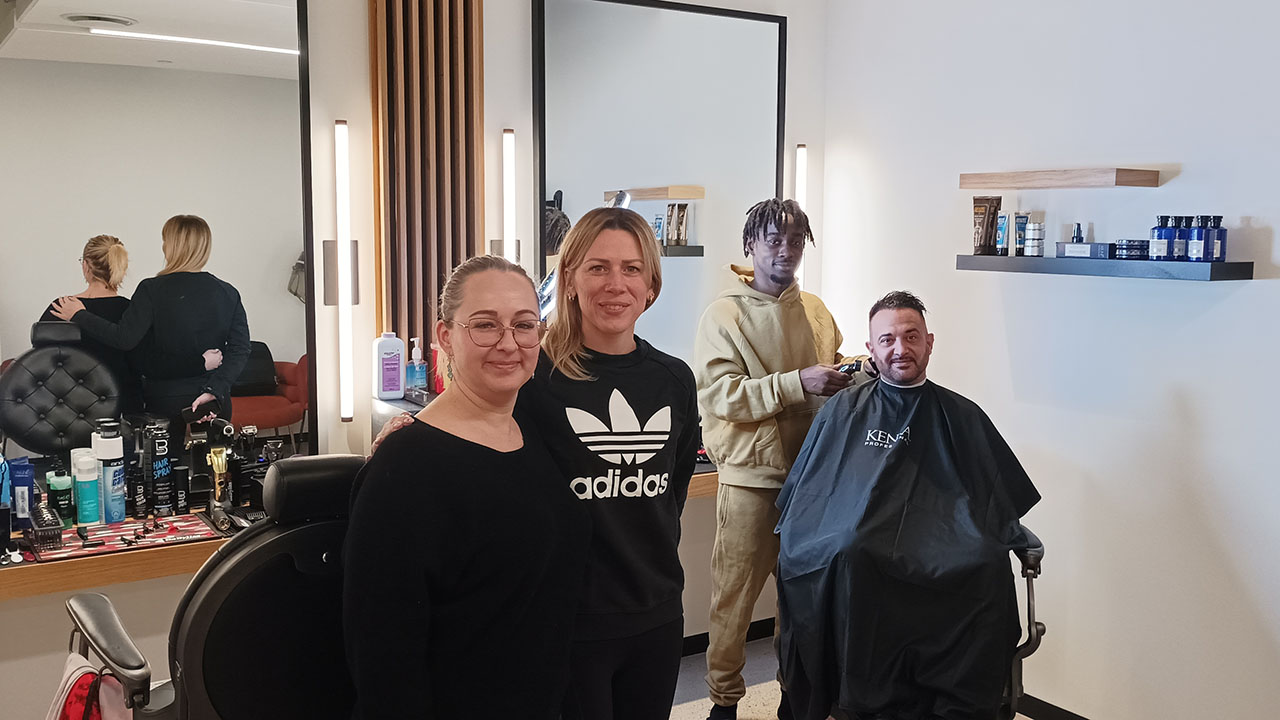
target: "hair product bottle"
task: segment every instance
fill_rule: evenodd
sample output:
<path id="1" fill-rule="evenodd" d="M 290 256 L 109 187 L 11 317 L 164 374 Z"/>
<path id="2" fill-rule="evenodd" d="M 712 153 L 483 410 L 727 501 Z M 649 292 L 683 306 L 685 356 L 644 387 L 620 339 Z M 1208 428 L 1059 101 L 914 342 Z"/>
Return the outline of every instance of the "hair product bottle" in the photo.
<path id="1" fill-rule="evenodd" d="M 1226 259 L 1226 249 L 1227 229 L 1222 226 L 1223 216 L 1211 216 L 1210 221 L 1210 229 L 1214 232 L 1213 245 L 1213 261 L 1218 262 L 1224 262 Z"/>
<path id="2" fill-rule="evenodd" d="M 1160 215 L 1157 219 L 1157 225 L 1151 229 L 1149 247 L 1149 260 L 1166 260 L 1171 259 L 1174 230 L 1170 225 L 1170 216 Z"/>

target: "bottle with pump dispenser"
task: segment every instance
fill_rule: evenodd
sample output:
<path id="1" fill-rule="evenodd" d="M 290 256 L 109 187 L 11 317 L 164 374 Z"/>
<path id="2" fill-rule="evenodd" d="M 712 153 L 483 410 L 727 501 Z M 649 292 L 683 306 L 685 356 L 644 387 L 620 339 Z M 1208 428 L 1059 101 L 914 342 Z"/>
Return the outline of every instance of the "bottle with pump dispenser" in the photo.
<path id="1" fill-rule="evenodd" d="M 411 360 L 407 367 L 405 388 L 420 388 L 425 389 L 427 385 L 427 369 L 420 344 L 420 338 L 414 337 L 410 339 L 412 344 Z"/>
<path id="2" fill-rule="evenodd" d="M 394 332 L 385 332 L 373 342 L 373 392 L 375 397 L 382 400 L 395 399 L 402 399 L 404 394 L 405 376 L 404 343 Z"/>

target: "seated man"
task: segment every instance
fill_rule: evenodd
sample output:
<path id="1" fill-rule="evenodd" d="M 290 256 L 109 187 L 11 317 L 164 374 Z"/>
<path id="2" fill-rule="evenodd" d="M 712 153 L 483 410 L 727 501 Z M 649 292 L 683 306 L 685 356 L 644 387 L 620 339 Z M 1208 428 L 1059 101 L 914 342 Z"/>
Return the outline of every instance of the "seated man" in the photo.
<path id="1" fill-rule="evenodd" d="M 1009 551 L 1027 544 L 1019 519 L 1040 499 L 1036 489 L 987 415 L 971 401 L 927 380 L 925 372 L 935 339 L 926 329 L 923 303 L 909 292 L 892 292 L 871 307 L 869 349 L 880 372 L 880 380 L 838 393 L 820 411 L 779 497 L 780 554 L 778 568 L 781 671 L 796 720 L 823 720 L 829 715 L 848 720 L 995 719 L 1020 631 Z"/>

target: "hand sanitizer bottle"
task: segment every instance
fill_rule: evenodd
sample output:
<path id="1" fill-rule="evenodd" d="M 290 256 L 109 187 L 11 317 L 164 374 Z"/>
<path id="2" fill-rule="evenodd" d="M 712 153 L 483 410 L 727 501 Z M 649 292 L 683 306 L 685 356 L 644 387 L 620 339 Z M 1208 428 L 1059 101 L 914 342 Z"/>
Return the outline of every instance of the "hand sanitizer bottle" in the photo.
<path id="1" fill-rule="evenodd" d="M 427 373 L 419 338 L 414 336 L 411 340 L 412 345 L 411 356 L 411 361 L 408 366 L 406 381 L 406 388 L 426 388 L 427 384 Z"/>

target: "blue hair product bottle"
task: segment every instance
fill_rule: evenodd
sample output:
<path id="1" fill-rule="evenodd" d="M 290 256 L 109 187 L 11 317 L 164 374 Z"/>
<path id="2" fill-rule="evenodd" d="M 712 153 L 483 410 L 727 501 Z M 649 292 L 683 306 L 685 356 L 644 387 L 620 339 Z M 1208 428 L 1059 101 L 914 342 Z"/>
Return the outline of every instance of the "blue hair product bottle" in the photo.
<path id="1" fill-rule="evenodd" d="M 1173 229 L 1170 225 L 1170 216 L 1160 215 L 1157 219 L 1157 225 L 1151 228 L 1149 248 L 1149 260 L 1168 260 L 1172 254 Z"/>
<path id="2" fill-rule="evenodd" d="M 1214 234 L 1209 225 L 1209 216 L 1200 215 L 1194 217 L 1194 226 L 1189 229 L 1189 235 L 1187 245 L 1187 260 L 1194 262 L 1209 262 L 1213 260 L 1213 250 L 1214 244 L 1212 238 Z"/>
<path id="3" fill-rule="evenodd" d="M 1173 224 L 1175 231 L 1174 240 L 1171 258 L 1172 260 L 1183 261 L 1187 260 L 1187 242 L 1189 238 L 1193 218 L 1189 216 L 1174 216 L 1174 220 Z"/>
<path id="4" fill-rule="evenodd" d="M 1226 259 L 1226 249 L 1227 229 L 1222 226 L 1223 216 L 1211 216 L 1210 221 L 1210 228 L 1213 232 L 1213 255 L 1212 260 L 1216 262 L 1224 262 Z"/>

